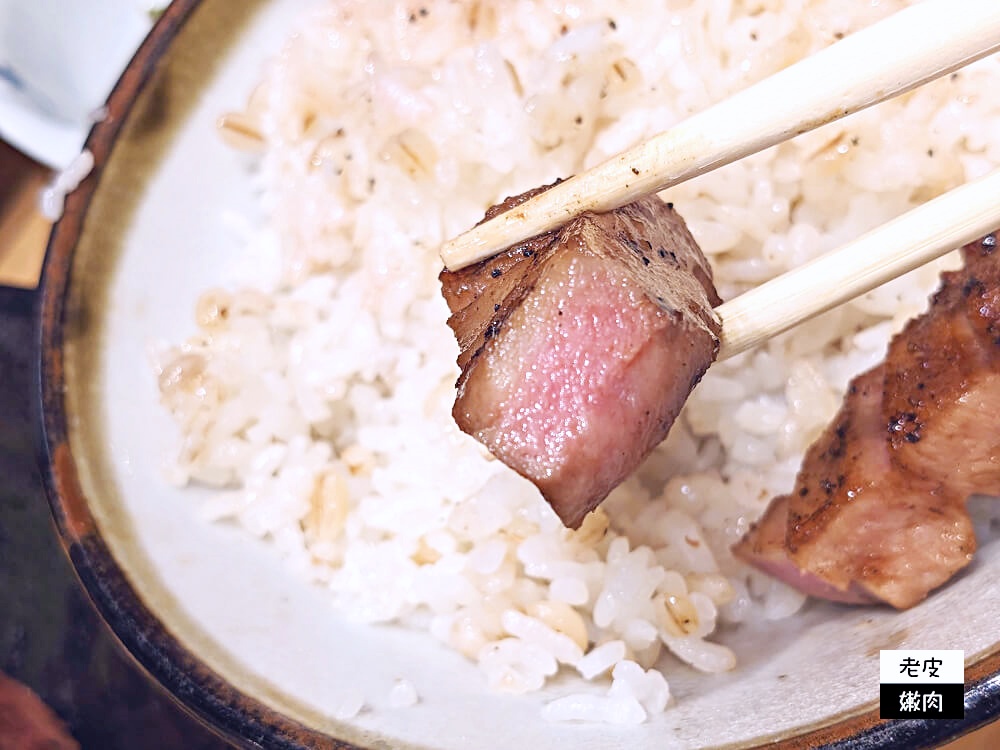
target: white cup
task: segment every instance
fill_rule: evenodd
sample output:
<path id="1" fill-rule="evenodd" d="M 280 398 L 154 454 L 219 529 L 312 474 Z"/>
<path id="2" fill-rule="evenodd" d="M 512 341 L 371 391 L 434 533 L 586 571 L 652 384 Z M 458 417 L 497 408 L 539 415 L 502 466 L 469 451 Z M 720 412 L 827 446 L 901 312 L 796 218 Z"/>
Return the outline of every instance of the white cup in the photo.
<path id="1" fill-rule="evenodd" d="M 151 26 L 153 7 L 166 4 L 143 0 L 0 0 L 0 137 L 32 157 L 52 167 L 63 168 L 79 153 L 95 116 L 129 60 Z"/>

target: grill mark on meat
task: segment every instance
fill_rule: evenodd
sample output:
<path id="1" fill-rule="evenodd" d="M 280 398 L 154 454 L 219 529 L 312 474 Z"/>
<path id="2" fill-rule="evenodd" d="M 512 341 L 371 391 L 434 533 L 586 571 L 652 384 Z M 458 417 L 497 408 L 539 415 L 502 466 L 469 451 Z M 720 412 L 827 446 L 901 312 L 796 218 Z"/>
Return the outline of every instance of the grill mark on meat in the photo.
<path id="1" fill-rule="evenodd" d="M 943 274 L 940 287 L 932 296 L 928 312 L 911 320 L 889 345 L 885 361 L 852 381 L 838 416 L 808 450 L 792 493 L 774 499 L 763 517 L 734 548 L 735 554 L 810 594 L 838 601 L 881 601 L 902 609 L 916 604 L 970 562 L 977 543 L 964 501 L 972 494 L 997 494 L 1000 486 L 1000 433 L 984 417 L 1000 413 L 1000 353 L 996 345 L 1000 327 L 1000 265 L 995 233 L 963 248 L 964 269 Z"/>
<path id="2" fill-rule="evenodd" d="M 899 337 L 890 344 L 886 362 L 885 397 L 881 408 L 889 421 L 899 414 L 906 420 L 901 429 L 889 435 L 891 461 L 902 470 L 923 475 L 947 478 L 948 484 L 966 496 L 975 492 L 996 493 L 1000 487 L 1000 430 L 983 430 L 984 416 L 1000 413 L 1000 353 L 993 342 L 1000 323 L 1000 263 L 992 251 L 996 239 L 987 239 L 964 247 L 965 268 L 944 274 L 941 288 L 935 296 L 936 309 L 909 322 Z"/>
<path id="3" fill-rule="evenodd" d="M 753 527 L 753 533 L 746 536 L 733 549 L 739 557 L 750 560 L 762 570 L 804 592 L 813 596 L 843 603 L 860 604 L 874 603 L 874 599 L 855 584 L 843 590 L 811 572 L 798 566 L 791 558 L 785 543 L 789 497 L 785 495 L 776 498 L 771 502 L 764 514 Z"/>
<path id="4" fill-rule="evenodd" d="M 679 215 L 654 195 L 604 214 L 585 213 L 560 229 L 532 238 L 480 263 L 456 272 L 441 272 L 442 291 L 452 313 L 449 321 L 460 347 L 457 395 L 453 415 L 459 427 L 480 441 L 511 468 L 533 481 L 565 524 L 573 528 L 617 486 L 665 436 L 691 389 L 698 383 L 717 353 L 719 324 L 712 308 L 721 302 L 712 284 L 711 270 Z M 509 199 L 487 211 L 486 219 L 512 209 L 547 186 Z"/>
<path id="5" fill-rule="evenodd" d="M 914 444 L 920 440 L 923 423 L 919 421 L 915 412 L 900 412 L 889 418 L 888 429 L 891 441 L 897 442 L 901 439 Z M 908 397 L 907 402 L 913 406 L 919 406 L 925 402 Z"/>
<path id="6" fill-rule="evenodd" d="M 812 488 L 808 494 L 794 493 L 786 499 L 787 513 L 782 550 L 786 564 L 781 570 L 795 569 L 801 572 L 787 580 L 811 594 L 846 602 L 883 601 L 900 608 L 911 606 L 969 562 L 975 543 L 971 525 L 964 508 L 964 499 L 933 480 L 899 473 L 891 464 L 883 431 L 877 429 L 879 388 L 883 375 L 881 366 L 857 378 L 856 399 L 845 402 L 836 424 L 845 427 L 849 449 L 830 467 L 822 457 L 823 441 L 835 439 L 836 429 L 829 429 L 808 452 L 796 484 Z M 819 498 L 815 490 L 816 476 L 841 470 L 844 479 L 836 491 Z M 753 562 L 754 531 L 736 549 L 738 555 Z"/>

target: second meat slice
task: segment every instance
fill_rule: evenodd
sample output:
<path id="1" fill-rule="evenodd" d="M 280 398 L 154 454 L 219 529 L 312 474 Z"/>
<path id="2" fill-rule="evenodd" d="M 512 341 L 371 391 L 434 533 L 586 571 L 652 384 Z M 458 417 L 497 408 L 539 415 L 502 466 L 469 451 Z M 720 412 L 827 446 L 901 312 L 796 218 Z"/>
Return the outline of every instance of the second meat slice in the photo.
<path id="1" fill-rule="evenodd" d="M 1000 434 L 994 425 L 1000 409 L 1000 254 L 995 233 L 963 247 L 964 268 L 944 274 L 926 312 L 910 321 L 890 342 L 883 362 L 852 380 L 839 413 L 818 440 L 808 449 L 792 493 L 774 498 L 762 517 L 734 549 L 738 556 L 808 594 L 849 603 L 885 602 L 901 610 L 915 605 L 972 561 L 977 539 L 965 501 L 972 494 L 996 495 L 1000 486 Z"/>
<path id="2" fill-rule="evenodd" d="M 718 349 L 719 324 L 712 308 L 719 303 L 708 263 L 674 207 L 651 195 L 609 213 L 580 215 L 558 230 L 531 239 L 474 266 L 440 275 L 444 294 L 453 315 L 448 319 L 460 346 L 458 383 L 453 415 L 460 428 L 476 438 L 509 467 L 533 481 L 566 526 L 574 528 L 663 440 L 690 392 L 714 360 Z M 486 219 L 513 209 L 545 188 L 538 188 L 489 209 Z"/>

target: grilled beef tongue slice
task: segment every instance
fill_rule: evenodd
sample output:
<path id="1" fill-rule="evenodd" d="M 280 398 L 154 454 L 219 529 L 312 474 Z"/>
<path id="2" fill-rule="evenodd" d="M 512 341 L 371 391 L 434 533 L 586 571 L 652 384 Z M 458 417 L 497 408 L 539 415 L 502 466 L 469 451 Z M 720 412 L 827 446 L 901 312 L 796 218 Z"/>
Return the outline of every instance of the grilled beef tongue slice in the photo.
<path id="1" fill-rule="evenodd" d="M 977 544 L 965 502 L 970 494 L 1000 494 L 1000 434 L 992 420 L 1000 411 L 1000 255 L 994 234 L 963 247 L 964 268 L 944 274 L 926 312 L 910 321 L 890 342 L 884 362 L 853 380 L 837 417 L 807 453 L 792 493 L 774 499 L 763 517 L 734 549 L 737 555 L 807 593 L 840 601 L 881 601 L 901 609 L 915 605 L 970 562 Z"/>
<path id="2" fill-rule="evenodd" d="M 766 541 L 776 536 L 766 523 L 758 523 L 734 549 L 737 555 L 810 595 L 851 603 L 882 601 L 902 609 L 914 605 L 969 562 L 976 543 L 963 498 L 936 480 L 900 471 L 892 464 L 880 407 L 885 366 L 881 365 L 853 380 L 839 414 L 807 453 L 791 494 L 777 498 L 765 513 L 764 521 L 785 507 L 785 525 L 780 534 L 780 552 Z M 783 558 L 783 567 L 772 562 Z"/>
<path id="3" fill-rule="evenodd" d="M 459 344 L 457 395 L 452 415 L 461 429 L 481 442 L 501 461 L 534 483 L 566 526 L 574 528 L 663 440 L 687 397 L 714 360 L 719 346 L 719 323 L 712 309 L 720 300 L 713 285 L 710 267 L 677 211 L 653 195 L 606 213 L 584 213 L 561 228 L 514 245 L 493 257 L 459 271 L 440 273 L 443 293 L 452 313 L 449 322 Z M 516 209 L 524 200 L 548 188 L 542 187 L 506 200 L 488 211 L 485 218 Z"/>

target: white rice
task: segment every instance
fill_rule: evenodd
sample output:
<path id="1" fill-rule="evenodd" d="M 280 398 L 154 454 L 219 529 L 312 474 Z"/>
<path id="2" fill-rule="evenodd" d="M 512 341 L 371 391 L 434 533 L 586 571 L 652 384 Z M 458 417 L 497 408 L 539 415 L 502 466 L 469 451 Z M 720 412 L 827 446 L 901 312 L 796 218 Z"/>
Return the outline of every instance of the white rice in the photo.
<path id="1" fill-rule="evenodd" d="M 357 717 L 365 708 L 365 697 L 361 691 L 352 690 L 338 703 L 330 707 L 331 714 L 336 720 L 346 721 Z"/>
<path id="2" fill-rule="evenodd" d="M 56 173 L 48 185 L 40 191 L 38 200 L 40 213 L 50 221 L 57 221 L 62 215 L 66 196 L 78 187 L 93 169 L 94 161 L 93 153 L 84 148 L 64 169 Z"/>
<path id="3" fill-rule="evenodd" d="M 436 281 L 439 243 L 475 223 L 491 202 L 593 165 L 907 2 L 852 3 L 829 0 L 706 0 L 627 2 L 402 3 L 336 1 L 310 14 L 267 70 L 244 111 L 225 120 L 230 141 L 260 153 L 257 176 L 268 223 L 247 233 L 247 252 L 258 274 L 254 287 L 207 291 L 198 306 L 199 333 L 156 352 L 162 399 L 184 431 L 173 478 L 219 488 L 202 510 L 207 518 L 235 523 L 281 550 L 292 570 L 326 587 L 344 616 L 423 629 L 479 663 L 490 686 L 515 693 L 540 689 L 556 674 L 580 674 L 581 689 L 548 705 L 549 719 L 637 723 L 668 706 L 670 673 L 682 662 L 709 673 L 736 668 L 733 652 L 711 639 L 718 625 L 789 617 L 803 605 L 803 596 L 735 562 L 728 550 L 775 495 L 790 488 L 804 449 L 836 411 L 847 380 L 879 359 L 888 336 L 923 306 L 942 264 L 920 270 L 740 357 L 713 366 L 662 446 L 577 532 L 566 531 L 530 484 L 512 473 L 456 428 L 450 417 L 457 350 Z M 1000 79 L 998 60 L 992 58 L 919 90 L 669 191 L 711 261 L 724 299 L 783 272 L 1000 163 L 1000 99 L 991 95 Z M 418 698 L 400 682 L 389 702 L 405 706 Z M 361 697 L 332 711 L 351 717 L 365 705 Z"/>
<path id="4" fill-rule="evenodd" d="M 406 708 L 416 705 L 419 701 L 419 696 L 413 683 L 406 679 L 402 678 L 396 681 L 390 690 L 388 698 L 388 703 L 391 708 Z"/>

